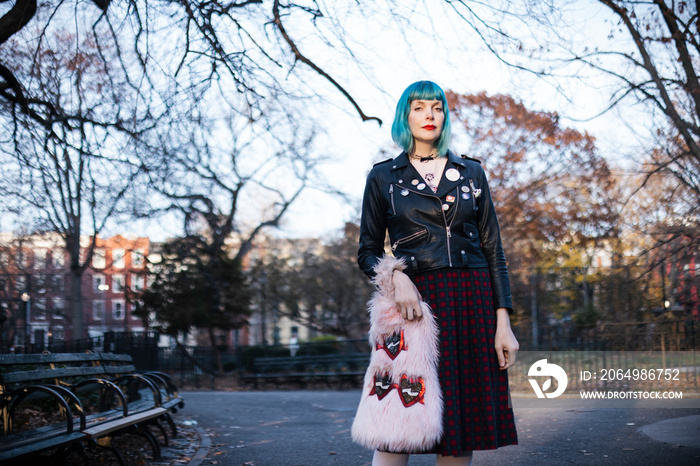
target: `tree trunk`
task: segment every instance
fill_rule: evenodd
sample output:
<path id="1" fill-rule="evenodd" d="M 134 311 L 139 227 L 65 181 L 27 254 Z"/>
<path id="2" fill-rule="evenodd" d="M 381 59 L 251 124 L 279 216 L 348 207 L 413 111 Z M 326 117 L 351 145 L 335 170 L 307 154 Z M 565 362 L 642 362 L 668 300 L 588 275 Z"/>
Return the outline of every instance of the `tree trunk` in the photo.
<path id="1" fill-rule="evenodd" d="M 75 340 L 86 338 L 84 326 L 84 321 L 82 301 L 82 277 L 84 270 L 80 262 L 80 233 L 75 234 L 69 234 L 66 240 L 66 248 L 70 257 L 70 282 L 71 329 L 72 339 Z"/>
<path id="2" fill-rule="evenodd" d="M 217 374 L 222 375 L 223 373 L 223 367 L 222 358 L 221 351 L 222 353 L 221 347 L 217 344 L 216 337 L 214 333 L 214 328 L 209 326 L 208 331 L 210 340 L 210 344 L 214 351 L 217 370 Z"/>
<path id="3" fill-rule="evenodd" d="M 86 337 L 84 326 L 83 310 L 82 305 L 82 275 L 81 271 L 71 267 L 71 319 L 72 339 L 82 339 Z"/>

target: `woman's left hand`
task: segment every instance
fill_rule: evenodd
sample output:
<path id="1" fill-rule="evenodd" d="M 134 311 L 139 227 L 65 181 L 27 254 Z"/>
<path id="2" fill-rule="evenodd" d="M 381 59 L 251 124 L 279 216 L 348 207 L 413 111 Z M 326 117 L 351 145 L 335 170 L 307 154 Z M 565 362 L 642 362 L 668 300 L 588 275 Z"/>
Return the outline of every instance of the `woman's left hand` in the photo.
<path id="1" fill-rule="evenodd" d="M 502 308 L 497 310 L 497 324 L 495 336 L 495 347 L 499 362 L 500 369 L 505 370 L 514 365 L 519 348 L 519 344 L 510 326 L 510 318 L 507 309 Z"/>

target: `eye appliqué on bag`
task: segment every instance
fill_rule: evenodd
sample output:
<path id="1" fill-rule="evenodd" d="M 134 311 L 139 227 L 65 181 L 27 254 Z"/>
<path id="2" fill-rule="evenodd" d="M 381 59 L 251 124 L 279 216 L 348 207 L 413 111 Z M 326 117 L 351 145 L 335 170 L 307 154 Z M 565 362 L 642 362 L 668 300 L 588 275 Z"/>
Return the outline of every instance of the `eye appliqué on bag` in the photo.
<path id="1" fill-rule="evenodd" d="M 404 336 L 404 332 L 402 329 L 400 332 L 384 337 L 384 344 L 377 344 L 377 350 L 383 349 L 392 360 L 394 360 L 402 350 L 407 350 L 406 342 Z"/>
<path id="2" fill-rule="evenodd" d="M 390 374 L 386 373 L 382 375 L 376 374 L 374 378 L 374 386 L 370 394 L 371 395 L 376 394 L 379 400 L 381 400 L 396 386 L 392 382 L 392 378 Z"/>
<path id="3" fill-rule="evenodd" d="M 422 377 L 410 378 L 403 373 L 399 386 L 400 393 L 402 401 L 405 407 L 409 407 L 414 405 L 417 403 L 424 403 L 425 387 L 425 383 Z"/>

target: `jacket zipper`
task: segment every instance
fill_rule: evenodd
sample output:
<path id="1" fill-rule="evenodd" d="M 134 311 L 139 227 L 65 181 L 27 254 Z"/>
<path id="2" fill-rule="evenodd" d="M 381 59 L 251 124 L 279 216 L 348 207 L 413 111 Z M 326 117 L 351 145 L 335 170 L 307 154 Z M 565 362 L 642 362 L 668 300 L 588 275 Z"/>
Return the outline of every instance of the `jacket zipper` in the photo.
<path id="1" fill-rule="evenodd" d="M 396 211 L 394 202 L 394 198 L 393 194 L 394 190 L 394 185 L 392 184 L 390 184 L 389 189 L 389 191 L 391 202 L 392 207 L 393 215 L 396 215 Z"/>
<path id="2" fill-rule="evenodd" d="M 444 221 L 446 234 L 446 239 L 448 259 L 449 266 L 452 267 L 451 248 L 450 244 L 452 235 L 451 230 L 451 224 L 448 226 L 446 217 L 444 209 L 442 211 L 442 205 L 440 205 L 441 213 Z M 455 204 L 453 208 L 457 209 L 459 201 L 459 195 L 455 199 Z M 452 220 L 454 221 L 455 216 Z M 440 199 L 437 200 L 440 202 Z"/>
<path id="3" fill-rule="evenodd" d="M 450 241 L 451 235 L 450 226 L 446 226 L 447 242 L 447 250 L 449 266 L 452 267 L 451 252 Z"/>
<path id="4" fill-rule="evenodd" d="M 391 247 L 392 251 L 395 251 L 398 246 L 402 243 L 407 242 L 415 238 L 424 234 L 426 234 L 427 230 L 423 229 L 408 236 L 398 239 L 396 242 L 395 241 Z"/>

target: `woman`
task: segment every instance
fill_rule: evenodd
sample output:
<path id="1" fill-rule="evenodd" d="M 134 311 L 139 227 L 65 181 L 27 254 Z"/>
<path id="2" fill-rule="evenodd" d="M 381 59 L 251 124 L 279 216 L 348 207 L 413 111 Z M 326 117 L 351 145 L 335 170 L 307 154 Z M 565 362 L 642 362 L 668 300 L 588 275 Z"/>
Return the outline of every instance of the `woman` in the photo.
<path id="1" fill-rule="evenodd" d="M 437 452 L 437 465 L 470 465 L 472 451 L 491 449 L 518 443 L 510 401 L 506 369 L 513 364 L 519 345 L 510 327 L 512 304 L 508 274 L 495 212 L 485 174 L 478 161 L 449 152 L 450 121 L 445 94 L 439 86 L 429 80 L 410 84 L 398 101 L 391 137 L 404 150 L 397 158 L 376 164 L 368 175 L 363 201 L 358 265 L 370 277 L 374 277 L 376 265 L 384 255 L 385 234 L 388 229 L 393 256 L 403 259 L 405 266 L 392 270 L 396 309 L 409 321 L 422 318 L 421 299 L 430 305 L 439 326 L 440 352 L 438 374 L 443 397 L 443 439 L 429 452 Z M 410 452 L 375 452 L 373 465 L 406 465 Z"/>

